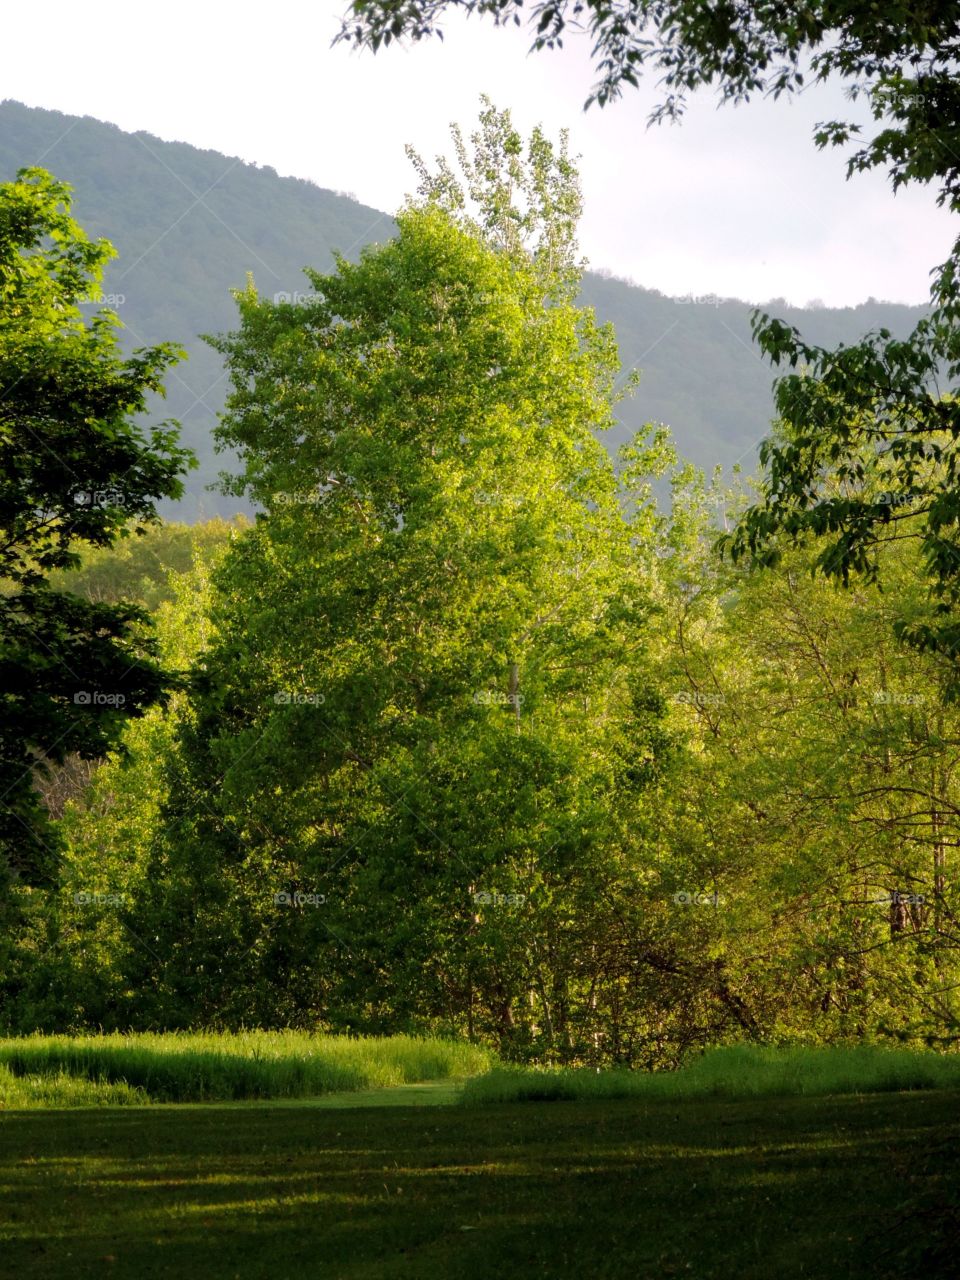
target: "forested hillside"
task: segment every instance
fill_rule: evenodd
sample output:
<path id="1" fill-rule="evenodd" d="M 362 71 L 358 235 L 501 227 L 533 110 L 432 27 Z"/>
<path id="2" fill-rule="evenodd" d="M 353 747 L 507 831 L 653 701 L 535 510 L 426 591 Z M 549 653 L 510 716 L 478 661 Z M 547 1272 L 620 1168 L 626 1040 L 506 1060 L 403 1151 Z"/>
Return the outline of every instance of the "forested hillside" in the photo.
<path id="1" fill-rule="evenodd" d="M 229 289 L 244 286 L 248 272 L 263 295 L 308 293 L 303 267 L 329 270 L 334 249 L 355 260 L 364 244 L 388 240 L 395 232 L 394 218 L 349 197 L 213 152 L 139 133 L 125 133 L 110 123 L 0 102 L 0 181 L 9 181 L 20 167 L 39 163 L 75 188 L 74 214 L 91 235 L 109 238 L 119 253 L 105 271 L 103 291 L 124 323 L 127 349 L 167 340 L 181 343 L 190 355 L 167 378 L 168 396 L 156 414 L 181 420 L 184 440 L 198 455 L 201 466 L 187 477 L 185 499 L 161 505 L 166 515 L 188 520 L 243 509 L 242 501 L 206 489 L 231 459 L 213 452 L 212 430 L 223 404 L 227 382 L 221 357 L 198 337 L 235 328 L 237 313 Z M 771 371 L 750 339 L 750 303 L 712 298 L 674 299 L 608 276 L 586 273 L 580 303 L 595 306 L 599 319 L 615 323 L 624 370 L 637 366 L 643 375 L 637 393 L 618 407 L 618 424 L 604 438 L 613 449 L 648 420 L 669 423 L 680 453 L 706 469 L 739 461 L 750 470 L 772 414 Z M 809 341 L 828 346 L 854 342 L 868 329 L 883 326 L 905 337 L 922 309 L 870 301 L 856 308 L 804 311 L 775 304 L 775 312 L 800 327 Z"/>

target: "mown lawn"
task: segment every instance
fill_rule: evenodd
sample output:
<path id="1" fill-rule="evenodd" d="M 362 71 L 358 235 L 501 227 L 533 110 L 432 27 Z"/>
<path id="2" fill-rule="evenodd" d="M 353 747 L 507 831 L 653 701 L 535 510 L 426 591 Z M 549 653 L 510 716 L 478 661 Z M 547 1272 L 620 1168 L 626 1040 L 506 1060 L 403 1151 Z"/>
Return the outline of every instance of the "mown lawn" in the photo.
<path id="1" fill-rule="evenodd" d="M 954 1277 L 960 1274 L 960 1090 L 915 1093 L 716 1101 L 592 1101 L 440 1107 L 331 1107 L 273 1103 L 5 1112 L 0 1118 L 0 1274 L 18 1279 L 105 1277 L 295 1278 L 498 1277 L 665 1277 L 777 1280 L 787 1277 Z"/>

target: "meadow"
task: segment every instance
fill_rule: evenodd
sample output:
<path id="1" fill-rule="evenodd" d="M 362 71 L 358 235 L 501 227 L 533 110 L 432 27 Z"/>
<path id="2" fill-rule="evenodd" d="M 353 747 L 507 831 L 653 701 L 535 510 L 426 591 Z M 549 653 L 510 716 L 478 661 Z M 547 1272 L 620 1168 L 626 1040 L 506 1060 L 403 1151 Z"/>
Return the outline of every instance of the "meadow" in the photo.
<path id="1" fill-rule="evenodd" d="M 209 1102 L 310 1097 L 466 1077 L 489 1069 L 497 1059 L 491 1051 L 457 1041 L 407 1036 L 350 1038 L 293 1031 L 271 1032 L 257 1030 L 234 1033 L 211 1032 L 115 1034 L 96 1036 L 33 1036 L 0 1040 L 0 1106 L 69 1105 L 91 1103 Z"/>
<path id="2" fill-rule="evenodd" d="M 939 1088 L 960 1089 L 960 1056 L 866 1045 L 810 1048 L 745 1045 L 714 1047 L 678 1070 L 650 1073 L 615 1070 L 511 1068 L 499 1067 L 466 1081 L 462 1101 L 475 1104 L 520 1101 L 645 1099 L 682 1101 L 706 1098 L 759 1098 L 881 1092 Z"/>
<path id="3" fill-rule="evenodd" d="M 0 1040 L 0 1107 L 149 1104 L 309 1099 L 387 1090 L 401 1098 L 403 1087 L 444 1082 L 457 1085 L 444 1096 L 467 1105 L 531 1101 L 734 1098 L 862 1093 L 960 1087 L 960 1054 L 864 1045 L 825 1047 L 738 1045 L 712 1047 L 676 1071 L 644 1072 L 619 1069 L 520 1067 L 503 1064 L 492 1050 L 460 1041 L 431 1037 L 345 1037 L 304 1032 L 251 1030 L 235 1033 L 205 1032 L 115 1034 L 91 1036 L 38 1035 Z"/>
<path id="4" fill-rule="evenodd" d="M 40 1280 L 204 1276 L 211 1280 L 321 1276 L 344 1278 L 538 1276 L 751 1278 L 953 1276 L 960 1229 L 960 1055 L 875 1048 L 813 1049 L 736 1046 L 714 1049 L 675 1072 L 516 1069 L 469 1045 L 426 1037 L 358 1038 L 253 1031 L 237 1034 L 34 1036 L 0 1041 L 0 1246 L 5 1274 Z"/>

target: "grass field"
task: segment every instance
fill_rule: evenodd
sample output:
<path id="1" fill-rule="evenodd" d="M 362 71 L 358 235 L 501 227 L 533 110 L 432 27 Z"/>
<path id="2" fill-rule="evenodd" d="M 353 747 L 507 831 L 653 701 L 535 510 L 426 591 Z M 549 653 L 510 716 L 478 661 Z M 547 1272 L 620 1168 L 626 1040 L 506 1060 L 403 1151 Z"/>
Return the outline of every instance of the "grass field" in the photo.
<path id="1" fill-rule="evenodd" d="M 938 1090 L 918 1093 L 715 1101 L 629 1100 L 471 1107 L 353 1107 L 261 1103 L 6 1112 L 0 1116 L 0 1272 L 20 1280 L 182 1277 L 263 1280 L 536 1277 L 733 1279 L 956 1277 L 960 1228 L 959 1091 Z"/>
<path id="2" fill-rule="evenodd" d="M 864 1047 L 809 1050 L 739 1046 L 713 1050 L 677 1072 L 649 1075 L 619 1071 L 507 1069 L 485 1051 L 449 1041 L 403 1037 L 355 1039 L 251 1031 L 240 1035 L 200 1034 L 30 1038 L 0 1041 L 0 1276 L 28 1280 L 115 1277 L 291 1278 L 492 1277 L 689 1277 L 699 1280 L 782 1277 L 945 1278 L 960 1275 L 960 1056 Z"/>
<path id="3" fill-rule="evenodd" d="M 0 1110 L 12 1108 L 314 1098 L 444 1081 L 464 1082 L 463 1090 L 451 1090 L 467 1104 L 564 1100 L 741 1098 L 960 1087 L 960 1054 L 869 1046 L 815 1048 L 744 1045 L 713 1048 L 675 1072 L 648 1073 L 619 1070 L 507 1068 L 493 1053 L 460 1041 L 411 1037 L 337 1037 L 296 1032 L 237 1032 L 86 1036 L 39 1036 L 0 1040 Z"/>
<path id="4" fill-rule="evenodd" d="M 403 1036 L 350 1038 L 291 1031 L 277 1032 L 251 1031 L 232 1034 L 205 1032 L 92 1036 L 37 1036 L 0 1040 L 0 1107 L 63 1106 L 104 1103 L 303 1098 L 344 1091 L 392 1087 L 417 1082 L 461 1078 L 489 1070 L 497 1060 L 491 1052 L 461 1041 Z"/>
<path id="5" fill-rule="evenodd" d="M 737 1098 L 787 1096 L 814 1096 L 841 1093 L 863 1093 L 938 1088 L 960 1089 L 960 1054 L 871 1046 L 803 1048 L 738 1045 L 711 1049 L 677 1071 L 646 1073 L 623 1070 L 549 1069 L 496 1067 L 465 1082 L 463 1101 L 476 1104 L 515 1101 L 609 1100 L 621 1098 L 686 1100 L 715 1097 Z"/>

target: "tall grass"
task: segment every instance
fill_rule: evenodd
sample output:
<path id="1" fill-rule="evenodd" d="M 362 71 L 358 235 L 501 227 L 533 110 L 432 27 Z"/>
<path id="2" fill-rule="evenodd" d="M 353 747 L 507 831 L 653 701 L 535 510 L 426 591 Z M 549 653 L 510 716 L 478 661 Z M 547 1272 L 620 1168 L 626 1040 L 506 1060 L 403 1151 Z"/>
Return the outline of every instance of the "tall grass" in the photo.
<path id="1" fill-rule="evenodd" d="M 298 1098 L 440 1080 L 466 1079 L 461 1101 L 478 1104 L 520 1100 L 741 1098 L 960 1087 L 960 1055 L 870 1046 L 847 1048 L 780 1048 L 746 1045 L 716 1048 L 675 1072 L 646 1073 L 618 1070 L 503 1068 L 493 1052 L 462 1042 L 405 1036 L 349 1038 L 294 1031 L 196 1032 L 87 1036 L 37 1036 L 0 1040 L 0 1108 L 43 1107 Z"/>
<path id="2" fill-rule="evenodd" d="M 674 1072 L 643 1073 L 624 1070 L 556 1069 L 493 1069 L 487 1074 L 467 1081 L 460 1100 L 478 1104 L 512 1101 L 633 1098 L 679 1100 L 709 1097 L 734 1098 L 861 1093 L 932 1088 L 960 1088 L 960 1055 L 870 1046 L 810 1048 L 782 1048 L 742 1045 L 710 1049 L 700 1058 Z"/>
<path id="3" fill-rule="evenodd" d="M 0 1041 L 0 1066 L 16 1077 L 67 1077 L 88 1083 L 125 1085 L 156 1101 L 195 1102 L 304 1097 L 474 1075 L 495 1065 L 493 1053 L 465 1043 L 407 1036 L 350 1038 L 293 1031 L 251 1031 L 236 1033 L 199 1032 L 68 1037 L 39 1035 Z"/>
<path id="4" fill-rule="evenodd" d="M 0 1109 L 69 1108 L 83 1106 L 143 1105 L 149 1103 L 149 1096 L 142 1090 L 134 1088 L 125 1083 L 98 1082 L 64 1073 L 17 1076 L 6 1067 L 0 1066 Z"/>

